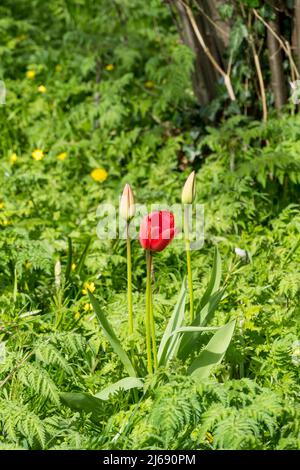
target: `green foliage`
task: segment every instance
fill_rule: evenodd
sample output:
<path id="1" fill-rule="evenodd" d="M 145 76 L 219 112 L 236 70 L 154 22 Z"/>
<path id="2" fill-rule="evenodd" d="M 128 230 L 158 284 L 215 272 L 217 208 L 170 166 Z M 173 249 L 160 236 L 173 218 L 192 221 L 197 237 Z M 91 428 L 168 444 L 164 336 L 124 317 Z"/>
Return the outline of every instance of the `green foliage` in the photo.
<path id="1" fill-rule="evenodd" d="M 5 359 L 0 362 L 0 449 L 26 449 L 300 449 L 299 360 L 299 301 L 300 225 L 299 192 L 299 116 L 282 115 L 263 124 L 238 115 L 217 126 L 204 128 L 193 96 L 190 75 L 193 58 L 190 51 L 181 44 L 166 5 L 158 0 L 145 1 L 85 2 L 55 0 L 50 2 L 3 0 L 0 9 L 0 80 L 4 80 L 8 91 L 6 105 L 0 105 L 0 238 L 1 258 L 0 281 L 0 343 L 5 345 Z M 95 282 L 95 296 L 101 307 L 101 314 L 110 324 L 133 366 L 142 371 L 145 354 L 144 333 L 145 258 L 137 242 L 133 241 L 133 294 L 135 334 L 128 338 L 126 295 L 126 244 L 121 240 L 99 240 L 96 235 L 98 203 L 117 201 L 125 182 L 130 182 L 138 202 L 171 204 L 180 201 L 181 188 L 192 165 L 197 171 L 197 203 L 205 203 L 205 246 L 192 254 L 193 278 L 198 317 L 192 331 L 179 331 L 187 341 L 178 358 L 172 348 L 171 360 L 140 388 L 107 392 L 126 377 L 118 355 L 99 326 L 84 285 Z M 177 240 L 155 259 L 154 307 L 158 338 L 161 342 L 177 301 L 185 271 L 182 243 Z M 185 371 L 195 357 L 189 354 L 188 342 L 197 337 L 196 355 L 201 353 L 216 328 L 238 319 L 231 344 L 222 362 L 214 367 L 209 381 L 196 383 Z M 61 392 L 72 399 L 91 397 L 106 390 L 108 395 L 95 415 L 89 406 L 84 414 L 64 404 Z M 233 40 L 237 58 L 246 36 L 241 25 L 236 26 Z M 90 176 L 95 168 L 105 168 L 109 177 L 99 183 Z M 46 154 L 40 162 L 32 159 L 32 152 L 39 147 Z M 217 244 L 223 263 L 222 273 L 214 252 Z M 182 317 L 184 304 L 183 297 L 174 319 Z M 37 90 L 40 85 L 46 86 L 46 94 Z M 34 79 L 25 75 L 34 69 Z M 174 321 L 173 332 L 182 323 Z M 247 252 L 242 258 L 236 248 Z M 210 330 L 202 330 L 209 320 Z M 134 362 L 130 355 L 134 344 Z"/>

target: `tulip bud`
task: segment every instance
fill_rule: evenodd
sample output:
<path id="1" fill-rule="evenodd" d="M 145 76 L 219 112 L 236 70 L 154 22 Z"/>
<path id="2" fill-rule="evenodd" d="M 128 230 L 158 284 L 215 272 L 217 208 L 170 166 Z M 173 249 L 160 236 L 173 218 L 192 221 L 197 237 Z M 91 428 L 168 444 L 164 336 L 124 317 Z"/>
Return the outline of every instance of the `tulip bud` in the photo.
<path id="1" fill-rule="evenodd" d="M 189 176 L 186 181 L 182 192 L 182 196 L 181 201 L 182 199 L 182 204 L 192 204 L 195 198 L 196 191 L 195 176 L 195 171 L 193 171 Z"/>
<path id="2" fill-rule="evenodd" d="M 126 184 L 124 188 L 123 193 L 121 198 L 119 211 L 122 218 L 126 220 L 127 222 L 131 220 L 134 217 L 135 213 L 135 207 L 133 193 L 131 188 L 129 184 Z"/>

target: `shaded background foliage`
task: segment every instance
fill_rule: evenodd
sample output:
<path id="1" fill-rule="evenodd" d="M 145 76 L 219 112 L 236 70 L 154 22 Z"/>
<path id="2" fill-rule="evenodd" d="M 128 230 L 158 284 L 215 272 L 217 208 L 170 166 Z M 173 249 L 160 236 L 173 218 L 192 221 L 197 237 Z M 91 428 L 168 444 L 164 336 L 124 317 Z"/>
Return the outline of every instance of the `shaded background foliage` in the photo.
<path id="1" fill-rule="evenodd" d="M 0 340 L 6 344 L 6 360 L 0 364 L 0 446 L 4 448 L 103 448 L 270 449 L 299 448 L 299 164 L 299 117 L 296 106 L 289 100 L 289 80 L 297 79 L 299 48 L 299 2 L 275 2 L 243 1 L 221 2 L 137 0 L 94 1 L 56 0 L 47 3 L 36 0 L 3 1 L 0 8 L 0 76 L 7 88 L 6 104 L 0 107 L 0 166 L 1 170 L 0 225 L 1 266 L 0 275 Z M 125 181 L 132 184 L 139 202 L 179 203 L 182 184 L 192 167 L 197 170 L 197 203 L 205 203 L 206 243 L 202 250 L 193 254 L 195 295 L 199 300 L 206 287 L 215 244 L 219 245 L 224 265 L 223 282 L 227 289 L 216 317 L 216 325 L 237 317 L 238 327 L 227 357 L 207 384 L 191 384 L 181 377 L 182 364 L 175 363 L 157 376 L 155 389 L 136 406 L 130 394 L 123 392 L 112 398 L 96 419 L 69 410 L 60 404 L 59 391 L 97 391 L 123 377 L 123 369 L 100 331 L 82 289 L 85 281 L 95 281 L 97 296 L 127 348 L 126 283 L 125 243 L 117 240 L 104 242 L 96 237 L 97 207 L 100 202 L 117 202 Z M 175 242 L 157 258 L 155 304 L 159 336 L 172 310 L 185 268 L 180 242 Z M 144 255 L 134 242 L 134 306 L 138 331 L 134 340 L 143 352 Z M 230 77 L 236 100 L 231 100 L 221 74 L 214 71 L 199 44 L 189 43 L 182 29 L 190 27 L 193 17 L 219 66 L 226 71 L 231 60 Z M 260 18 L 279 33 L 285 47 L 293 53 L 295 65 Z M 108 178 L 101 183 L 93 180 L 89 173 L 97 167 L 107 170 Z M 43 149 L 46 157 L 36 162 L 31 155 L 35 148 Z M 236 256 L 235 247 L 248 251 L 246 259 Z M 227 36 L 216 39 L 214 22 Z M 274 70 L 285 78 L 275 87 Z M 54 269 L 58 259 L 63 269 L 59 277 Z M 276 46 L 278 60 L 269 61 Z M 68 269 L 71 245 L 73 270 Z M 27 71 L 35 71 L 35 78 L 27 78 Z M 259 84 L 258 69 L 263 77 L 263 87 Z M 38 90 L 40 84 L 46 86 L 46 94 Z M 67 151 L 65 161 L 56 158 Z"/>

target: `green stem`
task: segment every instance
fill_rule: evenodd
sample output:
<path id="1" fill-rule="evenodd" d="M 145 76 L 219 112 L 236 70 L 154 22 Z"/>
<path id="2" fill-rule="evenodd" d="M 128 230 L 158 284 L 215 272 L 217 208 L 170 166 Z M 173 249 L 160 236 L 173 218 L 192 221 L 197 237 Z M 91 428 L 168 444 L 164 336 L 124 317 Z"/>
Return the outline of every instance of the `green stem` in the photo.
<path id="1" fill-rule="evenodd" d="M 152 359 L 151 348 L 151 310 L 150 312 L 151 306 L 151 254 L 147 249 L 146 254 L 147 269 L 146 292 L 146 317 L 145 321 L 146 325 L 146 336 L 147 358 L 147 369 L 149 374 L 153 373 Z"/>
<path id="2" fill-rule="evenodd" d="M 185 207 L 184 210 L 184 224 L 185 242 L 187 261 L 188 283 L 189 290 L 190 308 L 190 317 L 192 323 L 194 319 L 194 308 L 193 287 L 192 273 L 191 264 L 191 255 L 189 232 L 189 222 L 188 211 L 189 207 Z"/>
<path id="3" fill-rule="evenodd" d="M 152 288 L 151 276 L 150 277 L 149 300 L 150 318 L 151 328 L 152 344 L 153 354 L 154 366 L 154 370 L 156 370 L 158 365 L 157 356 L 156 336 L 155 329 L 155 324 L 153 312 Z M 147 262 L 149 262 L 149 269 L 148 267 L 146 268 L 150 270 L 151 275 L 152 273 L 152 255 L 150 251 L 149 254 Z"/>
<path id="4" fill-rule="evenodd" d="M 133 332 L 134 328 L 133 321 L 132 300 L 132 273 L 131 252 L 131 243 L 129 231 L 129 223 L 127 223 L 127 300 L 128 304 L 129 326 L 129 334 L 131 335 Z"/>

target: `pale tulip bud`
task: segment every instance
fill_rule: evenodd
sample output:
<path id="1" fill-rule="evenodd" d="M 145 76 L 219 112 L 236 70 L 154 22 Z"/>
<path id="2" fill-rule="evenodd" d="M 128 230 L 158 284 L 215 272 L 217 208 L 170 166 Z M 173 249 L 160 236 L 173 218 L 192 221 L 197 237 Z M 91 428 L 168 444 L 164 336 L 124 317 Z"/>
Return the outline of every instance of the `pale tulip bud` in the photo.
<path id="1" fill-rule="evenodd" d="M 61 284 L 61 263 L 59 259 L 56 262 L 54 269 L 55 281 L 55 285 L 58 290 Z"/>
<path id="2" fill-rule="evenodd" d="M 135 213 L 135 207 L 133 193 L 131 188 L 129 184 L 126 184 L 124 188 L 123 193 L 121 198 L 119 211 L 122 218 L 126 220 L 127 222 L 131 220 L 134 217 Z"/>
<path id="3" fill-rule="evenodd" d="M 195 171 L 193 171 L 189 176 L 186 181 L 182 192 L 182 196 L 181 201 L 182 199 L 182 204 L 192 204 L 195 198 L 196 191 L 195 176 Z"/>

